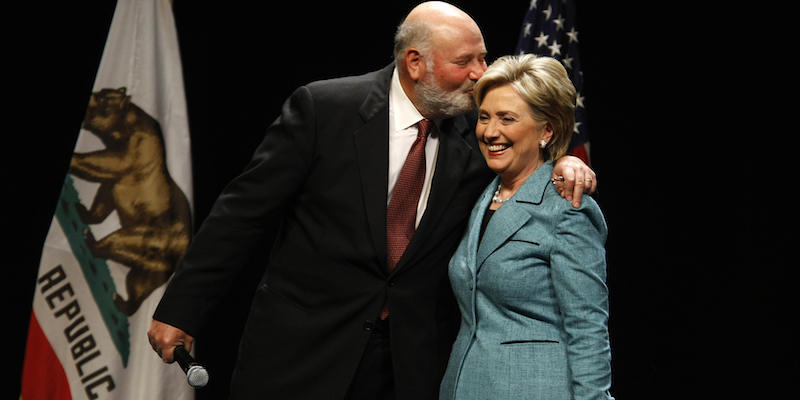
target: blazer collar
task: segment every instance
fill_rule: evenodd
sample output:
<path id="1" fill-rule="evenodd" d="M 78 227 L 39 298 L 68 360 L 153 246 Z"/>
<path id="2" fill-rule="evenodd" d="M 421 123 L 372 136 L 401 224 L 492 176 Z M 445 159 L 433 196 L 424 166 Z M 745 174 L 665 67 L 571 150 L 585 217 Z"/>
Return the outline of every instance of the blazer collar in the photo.
<path id="1" fill-rule="evenodd" d="M 527 223 L 531 216 L 529 212 L 525 209 L 524 204 L 538 205 L 542 203 L 545 191 L 550 183 L 553 168 L 552 163 L 548 161 L 541 166 L 528 178 L 507 203 L 498 209 L 492 217 L 480 242 L 476 244 L 477 252 L 473 272 L 478 273 L 485 260 L 523 226 Z M 499 183 L 499 176 L 488 187 L 481 198 L 480 208 L 475 211 L 481 219 L 475 218 L 470 231 L 479 231 L 481 221 Z M 477 242 L 477 233 L 474 237 Z"/>
<path id="2" fill-rule="evenodd" d="M 545 191 L 550 183 L 550 180 L 552 176 L 553 166 L 552 161 L 547 161 L 541 166 L 529 177 L 512 197 L 515 202 L 529 203 L 538 205 L 542 202 Z"/>

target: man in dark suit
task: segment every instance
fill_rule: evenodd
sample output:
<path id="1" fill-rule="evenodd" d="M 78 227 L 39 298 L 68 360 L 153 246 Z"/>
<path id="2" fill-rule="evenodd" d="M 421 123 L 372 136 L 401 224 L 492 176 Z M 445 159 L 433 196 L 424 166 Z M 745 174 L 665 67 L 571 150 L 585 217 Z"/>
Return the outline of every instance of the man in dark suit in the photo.
<path id="1" fill-rule="evenodd" d="M 395 38 L 395 63 L 381 70 L 361 76 L 317 82 L 299 88 L 285 103 L 280 116 L 269 128 L 250 165 L 222 193 L 197 235 L 162 299 L 148 334 L 151 344 L 166 362 L 172 362 L 172 349 L 179 344 L 190 346 L 205 314 L 226 291 L 254 249 L 263 244 L 263 237 L 277 232 L 265 274 L 254 296 L 231 386 L 231 398 L 308 399 L 435 399 L 460 318 L 448 283 L 447 264 L 464 231 L 472 204 L 494 175 L 486 166 L 476 144 L 471 86 L 486 70 L 484 41 L 477 24 L 464 12 L 446 3 L 429 2 L 414 8 L 400 27 Z M 391 202 L 408 195 L 406 165 L 413 158 L 421 164 L 410 217 L 411 231 L 398 235 L 406 240 L 398 249 L 394 218 L 401 213 Z M 583 163 L 572 157 L 559 163 L 556 172 L 567 176 L 592 174 Z"/>

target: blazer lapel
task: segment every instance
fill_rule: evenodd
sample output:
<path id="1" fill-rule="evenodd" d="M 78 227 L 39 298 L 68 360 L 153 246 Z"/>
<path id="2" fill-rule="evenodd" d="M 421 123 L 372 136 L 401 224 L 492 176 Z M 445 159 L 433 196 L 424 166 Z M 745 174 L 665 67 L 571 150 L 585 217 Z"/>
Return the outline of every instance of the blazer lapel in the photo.
<path id="1" fill-rule="evenodd" d="M 367 219 L 374 247 L 381 266 L 381 272 L 386 273 L 386 241 L 385 230 L 388 178 L 388 129 L 389 125 L 388 96 L 390 81 L 394 65 L 391 64 L 379 73 L 372 90 L 365 99 L 359 111 L 361 118 L 366 122 L 361 128 L 354 132 L 354 139 L 361 179 L 363 197 L 365 204 Z"/>
<path id="2" fill-rule="evenodd" d="M 537 205 L 541 204 L 545 191 L 550 183 L 549 179 L 552 174 L 552 166 L 551 162 L 546 162 L 533 173 L 523 184 L 510 201 L 499 208 L 492 217 L 487 227 L 482 240 L 479 245 L 476 260 L 476 273 L 479 271 L 486 258 L 494 252 L 501 246 L 515 233 L 528 222 L 532 215 L 524 209 L 530 205 Z M 471 229 L 481 229 L 478 220 Z M 494 191 L 499 180 L 495 180 L 494 185 L 488 191 Z M 483 207 L 488 207 L 488 203 Z"/>
<path id="3" fill-rule="evenodd" d="M 491 201 L 496 187 L 499 181 L 499 177 L 495 177 L 479 198 L 474 207 L 470 216 L 467 234 L 467 241 L 465 249 L 467 253 L 467 264 L 474 277 L 477 273 L 478 267 L 477 255 L 479 245 L 481 224 Z"/>
<path id="4" fill-rule="evenodd" d="M 507 203 L 498 209 L 492 217 L 488 225 L 481 241 L 478 246 L 478 250 L 476 258 L 476 274 L 479 272 L 485 260 L 490 255 L 502 245 L 530 219 L 530 214 L 521 207 L 512 203 Z M 476 221 L 475 229 L 480 229 L 480 222 Z"/>

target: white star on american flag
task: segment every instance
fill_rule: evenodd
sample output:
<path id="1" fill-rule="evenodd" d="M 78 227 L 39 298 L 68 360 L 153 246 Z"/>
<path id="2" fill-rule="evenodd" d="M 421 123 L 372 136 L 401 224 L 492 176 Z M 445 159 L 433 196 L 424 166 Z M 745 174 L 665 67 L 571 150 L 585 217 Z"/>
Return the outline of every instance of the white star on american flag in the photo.
<path id="1" fill-rule="evenodd" d="M 578 42 L 578 32 L 576 31 L 574 27 L 572 27 L 570 31 L 566 33 L 569 38 L 569 43 L 576 42 Z M 528 28 L 528 33 L 530 29 L 531 28 Z"/>
<path id="2" fill-rule="evenodd" d="M 554 41 L 552 45 L 548 46 L 547 46 L 551 51 L 551 56 L 555 56 L 556 54 L 560 55 L 561 53 L 560 48 L 561 50 L 561 45 L 558 43 Z"/>
<path id="3" fill-rule="evenodd" d="M 555 20 L 554 18 L 553 22 L 556 26 L 556 31 L 561 30 L 563 29 L 564 19 L 559 15 Z"/>
<path id="4" fill-rule="evenodd" d="M 550 35 L 546 35 L 542 32 L 541 34 L 534 39 L 537 41 L 537 48 L 540 47 L 546 46 L 549 36 Z"/>
<path id="5" fill-rule="evenodd" d="M 547 9 L 543 11 L 544 16 L 545 14 L 546 20 L 549 20 L 551 18 L 552 10 L 551 5 L 550 7 L 549 4 Z"/>

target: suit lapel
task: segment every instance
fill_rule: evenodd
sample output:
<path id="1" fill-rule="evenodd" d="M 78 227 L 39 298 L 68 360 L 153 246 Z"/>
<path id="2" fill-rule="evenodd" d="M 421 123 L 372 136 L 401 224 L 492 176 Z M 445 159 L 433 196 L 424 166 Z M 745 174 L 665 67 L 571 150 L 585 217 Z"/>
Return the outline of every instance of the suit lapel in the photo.
<path id="1" fill-rule="evenodd" d="M 429 240 L 431 232 L 440 224 L 447 213 L 447 206 L 456 192 L 470 158 L 471 146 L 464 140 L 463 135 L 468 134 L 469 126 L 464 116 L 459 116 L 443 121 L 440 127 L 440 140 L 433 180 L 429 197 L 425 212 L 415 233 L 406 251 L 393 272 L 401 270 L 406 265 L 411 264 L 422 258 L 430 250 L 437 245 L 433 241 Z"/>
<path id="2" fill-rule="evenodd" d="M 362 190 L 371 237 L 382 266 L 382 272 L 386 272 L 386 218 L 388 175 L 388 129 L 389 125 L 388 98 L 394 64 L 388 66 L 378 73 L 372 89 L 359 110 L 364 125 L 354 133 L 354 141 L 361 178 Z M 440 142 L 432 185 L 425 213 L 405 253 L 394 270 L 393 274 L 403 269 L 404 265 L 408 265 L 422 258 L 436 243 L 426 239 L 437 226 L 444 221 L 448 205 L 456 191 L 468 164 L 472 149 L 463 136 L 471 134 L 471 127 L 464 116 L 460 116 L 442 121 L 440 128 Z"/>
<path id="3" fill-rule="evenodd" d="M 394 66 L 390 65 L 380 72 L 372 89 L 362 104 L 359 113 L 365 124 L 353 134 L 362 185 L 362 193 L 365 205 L 369 228 L 375 250 L 380 260 L 381 272 L 386 273 L 386 239 L 385 232 L 388 178 L 388 130 L 389 124 L 388 95 L 391 77 Z"/>

